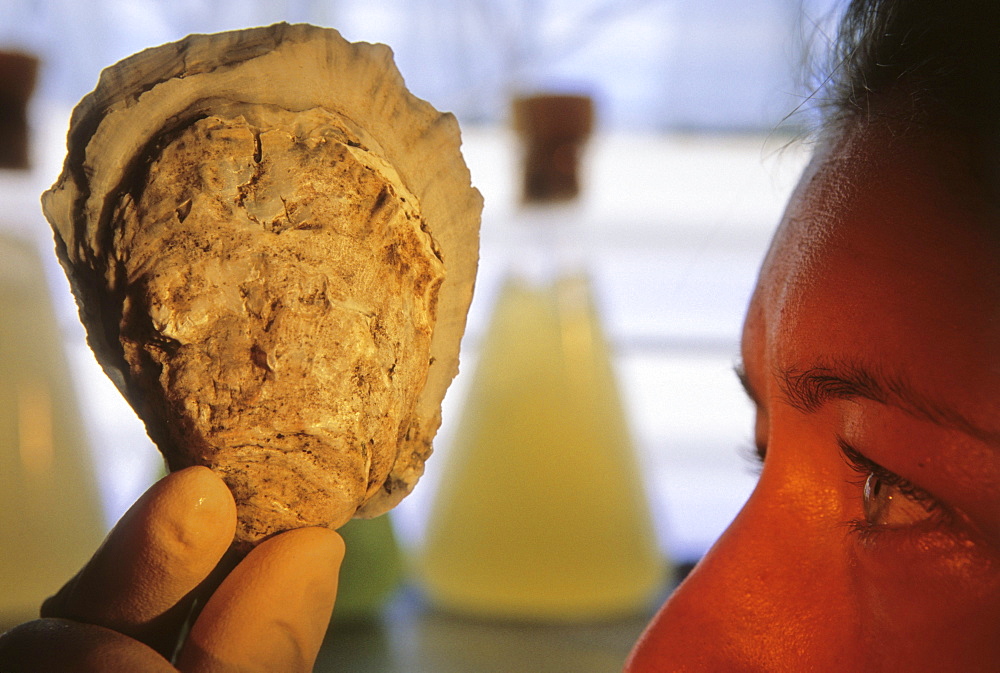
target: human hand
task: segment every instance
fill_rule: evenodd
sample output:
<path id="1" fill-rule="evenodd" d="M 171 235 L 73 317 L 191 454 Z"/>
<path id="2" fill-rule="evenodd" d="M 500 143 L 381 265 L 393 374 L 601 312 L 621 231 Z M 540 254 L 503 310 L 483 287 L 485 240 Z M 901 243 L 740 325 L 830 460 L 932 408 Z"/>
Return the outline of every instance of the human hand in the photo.
<path id="1" fill-rule="evenodd" d="M 236 509 L 231 494 L 221 479 L 207 468 L 193 467 L 169 475 L 149 489 L 125 514 L 86 566 L 41 608 L 42 618 L 19 626 L 0 637 L 0 669 L 5 673 L 49 672 L 102 673 L 129 671 L 147 673 L 310 672 L 332 613 L 344 547 L 341 536 L 327 529 L 305 528 L 284 533 L 262 542 L 234 567 L 228 551 L 236 526 Z M 169 661 L 196 598 L 209 597 L 176 655 L 174 665 Z"/>

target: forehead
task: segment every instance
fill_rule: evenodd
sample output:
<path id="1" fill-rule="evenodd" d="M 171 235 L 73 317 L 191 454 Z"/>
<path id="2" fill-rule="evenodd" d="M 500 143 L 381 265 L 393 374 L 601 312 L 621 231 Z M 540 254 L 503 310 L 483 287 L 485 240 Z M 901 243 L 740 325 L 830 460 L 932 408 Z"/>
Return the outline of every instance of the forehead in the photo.
<path id="1" fill-rule="evenodd" d="M 1000 380 L 1000 251 L 996 213 L 976 198 L 973 178 L 959 169 L 954 154 L 933 138 L 903 137 L 873 123 L 850 128 L 819 151 L 792 198 L 763 267 L 747 325 L 746 339 L 766 353 L 772 367 L 781 369 L 802 368 L 823 360 L 861 361 L 902 374 L 922 388 L 947 392 L 957 403 L 993 418 L 997 415 Z"/>

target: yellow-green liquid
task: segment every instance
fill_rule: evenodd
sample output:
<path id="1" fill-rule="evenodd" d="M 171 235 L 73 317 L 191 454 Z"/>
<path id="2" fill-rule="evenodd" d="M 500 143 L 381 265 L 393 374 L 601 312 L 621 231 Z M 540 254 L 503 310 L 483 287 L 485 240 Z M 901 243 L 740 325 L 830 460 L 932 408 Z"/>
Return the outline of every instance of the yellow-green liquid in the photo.
<path id="1" fill-rule="evenodd" d="M 421 563 L 422 578 L 430 599 L 446 609 L 481 616 L 550 620 L 581 620 L 626 615 L 646 608 L 664 584 L 666 561 L 658 549 L 643 485 L 611 365 L 607 343 L 593 309 L 585 279 L 571 276 L 545 286 L 533 286 L 514 280 L 504 287 L 491 325 L 433 507 Z"/>
<path id="2" fill-rule="evenodd" d="M 337 530 L 345 542 L 346 554 L 340 569 L 337 595 L 331 627 L 336 628 L 346 624 L 375 618 L 400 584 L 402 577 L 402 558 L 389 515 L 385 514 L 373 519 L 352 519 Z"/>
<path id="3" fill-rule="evenodd" d="M 0 557 L 0 629 L 37 616 L 40 603 L 71 578 L 100 543 L 104 530 L 99 494 L 91 466 L 85 435 L 41 262 L 30 244 L 0 236 L 0 347 Z"/>

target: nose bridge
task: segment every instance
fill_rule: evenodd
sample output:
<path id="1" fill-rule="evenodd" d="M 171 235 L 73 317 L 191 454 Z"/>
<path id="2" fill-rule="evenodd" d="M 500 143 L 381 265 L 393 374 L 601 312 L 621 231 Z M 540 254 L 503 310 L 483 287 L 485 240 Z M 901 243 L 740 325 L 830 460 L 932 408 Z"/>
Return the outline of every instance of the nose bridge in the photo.
<path id="1" fill-rule="evenodd" d="M 810 530 L 808 517 L 797 516 L 795 511 L 773 505 L 774 498 L 764 493 L 769 486 L 762 481 L 733 523 L 661 609 L 636 648 L 626 670 L 632 673 L 675 671 L 764 671 L 787 670 L 789 652 L 809 653 L 810 660 L 838 650 L 843 639 L 838 633 L 844 620 L 848 621 L 841 565 L 834 560 L 837 555 L 818 547 L 817 529 Z M 817 662 L 802 662 L 805 671 Z"/>

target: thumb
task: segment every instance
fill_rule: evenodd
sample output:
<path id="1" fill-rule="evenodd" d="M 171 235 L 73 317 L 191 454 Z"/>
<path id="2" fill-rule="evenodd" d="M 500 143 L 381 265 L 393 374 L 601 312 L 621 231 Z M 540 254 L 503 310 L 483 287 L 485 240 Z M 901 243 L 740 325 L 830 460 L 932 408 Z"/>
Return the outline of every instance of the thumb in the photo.
<path id="1" fill-rule="evenodd" d="M 161 656 L 151 648 L 129 637 L 104 627 L 61 619 L 49 618 L 25 623 L 0 636 L 0 669 L 5 673 L 104 673 L 115 671 L 141 671 L 145 673 L 176 673 L 175 669 Z"/>
<path id="2" fill-rule="evenodd" d="M 280 534 L 261 543 L 233 570 L 208 602 L 196 621 L 176 661 L 177 667 L 185 673 L 260 672 L 307 673 L 311 671 L 324 637 L 335 602 L 339 569 L 345 553 L 343 539 L 335 531 L 319 528 L 304 528 Z"/>

